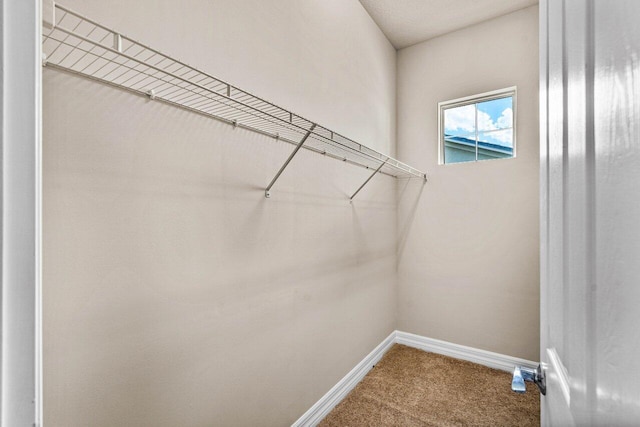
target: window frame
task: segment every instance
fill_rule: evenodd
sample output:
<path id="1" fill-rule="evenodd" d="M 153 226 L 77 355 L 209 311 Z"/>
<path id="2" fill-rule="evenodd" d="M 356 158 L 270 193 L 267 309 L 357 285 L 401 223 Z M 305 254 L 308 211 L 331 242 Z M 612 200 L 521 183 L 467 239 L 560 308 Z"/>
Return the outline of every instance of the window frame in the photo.
<path id="1" fill-rule="evenodd" d="M 497 160 L 506 160 L 516 158 L 517 154 L 517 86 L 512 86 L 506 88 L 495 90 L 474 95 L 467 96 L 451 100 L 438 102 L 438 165 L 444 165 L 471 164 L 488 161 Z M 472 161 L 445 163 L 444 117 L 444 111 L 448 109 L 469 105 L 477 104 L 479 103 L 508 97 L 512 97 L 513 123 L 512 122 L 513 142 L 513 155 L 510 157 L 478 160 L 477 155 L 478 150 L 476 141 L 476 158 Z M 477 123 L 476 124 L 476 135 L 478 134 Z"/>

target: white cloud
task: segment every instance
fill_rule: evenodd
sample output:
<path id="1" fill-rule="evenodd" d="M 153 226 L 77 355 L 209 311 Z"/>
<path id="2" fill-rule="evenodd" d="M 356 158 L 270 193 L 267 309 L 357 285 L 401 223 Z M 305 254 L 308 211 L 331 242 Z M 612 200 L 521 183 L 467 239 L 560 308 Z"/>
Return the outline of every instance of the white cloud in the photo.
<path id="1" fill-rule="evenodd" d="M 479 133 L 479 140 L 495 144 L 511 147 L 513 146 L 512 129 L 507 130 L 484 133 Z"/>
<path id="2" fill-rule="evenodd" d="M 496 122 L 498 127 L 501 128 L 507 128 L 512 127 L 513 119 L 513 110 L 510 108 L 506 108 L 502 113 L 500 117 L 498 118 Z"/>
<path id="3" fill-rule="evenodd" d="M 468 105 L 460 107 L 445 110 L 445 132 L 454 132 L 458 133 L 462 132 L 467 133 L 475 133 L 475 109 L 474 105 Z"/>
<path id="4" fill-rule="evenodd" d="M 497 125 L 494 122 L 489 114 L 485 112 L 479 110 L 478 113 L 478 130 L 481 131 L 485 131 L 498 129 Z"/>
<path id="5" fill-rule="evenodd" d="M 475 133 L 475 105 L 464 106 L 445 110 L 445 132 L 450 133 L 455 133 L 459 135 L 469 135 Z M 495 131 L 501 129 L 512 127 L 513 119 L 513 112 L 511 108 L 507 108 L 502 111 L 500 116 L 494 121 L 488 113 L 478 110 L 478 132 L 489 131 Z M 509 130 L 487 133 L 482 140 L 508 146 L 512 146 L 512 131 Z"/>

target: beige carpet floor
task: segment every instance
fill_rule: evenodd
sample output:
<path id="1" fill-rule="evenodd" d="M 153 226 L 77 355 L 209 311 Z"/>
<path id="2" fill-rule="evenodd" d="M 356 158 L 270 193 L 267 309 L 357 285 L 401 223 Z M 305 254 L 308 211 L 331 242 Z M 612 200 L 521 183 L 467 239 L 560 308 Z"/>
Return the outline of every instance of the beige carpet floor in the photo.
<path id="1" fill-rule="evenodd" d="M 511 391 L 511 374 L 479 365 L 400 345 L 394 345 L 381 360 L 334 410 L 320 423 L 320 427 L 376 426 L 540 426 L 540 401 L 538 389 L 533 383 L 527 383 L 527 394 L 518 394 Z"/>

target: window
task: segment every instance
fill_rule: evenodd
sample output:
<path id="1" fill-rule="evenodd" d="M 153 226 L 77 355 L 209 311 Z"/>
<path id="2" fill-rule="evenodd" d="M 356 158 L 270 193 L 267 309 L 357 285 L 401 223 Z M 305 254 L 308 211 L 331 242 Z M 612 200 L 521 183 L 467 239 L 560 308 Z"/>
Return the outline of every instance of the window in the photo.
<path id="1" fill-rule="evenodd" d="M 516 87 L 510 88 L 439 103 L 439 128 L 440 164 L 448 164 L 515 157 L 515 131 Z"/>

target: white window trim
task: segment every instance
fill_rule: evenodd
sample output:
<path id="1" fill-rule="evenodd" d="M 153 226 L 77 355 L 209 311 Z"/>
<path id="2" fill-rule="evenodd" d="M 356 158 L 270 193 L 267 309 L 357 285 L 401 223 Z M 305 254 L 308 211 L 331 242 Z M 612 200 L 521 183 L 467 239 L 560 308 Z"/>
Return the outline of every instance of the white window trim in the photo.
<path id="1" fill-rule="evenodd" d="M 516 125 L 517 111 L 517 86 L 513 86 L 505 88 L 491 91 L 479 94 L 467 96 L 451 100 L 439 102 L 437 111 L 438 117 L 438 165 L 450 165 L 473 164 L 480 162 L 495 160 L 505 160 L 517 158 L 517 129 Z M 511 95 L 513 99 L 512 110 L 513 108 L 513 156 L 506 158 L 488 159 L 454 163 L 445 163 L 444 152 L 444 140 L 443 136 L 444 122 L 444 114 L 442 114 L 445 109 L 453 108 L 506 97 Z M 476 134 L 477 132 L 477 123 L 476 125 Z"/>

